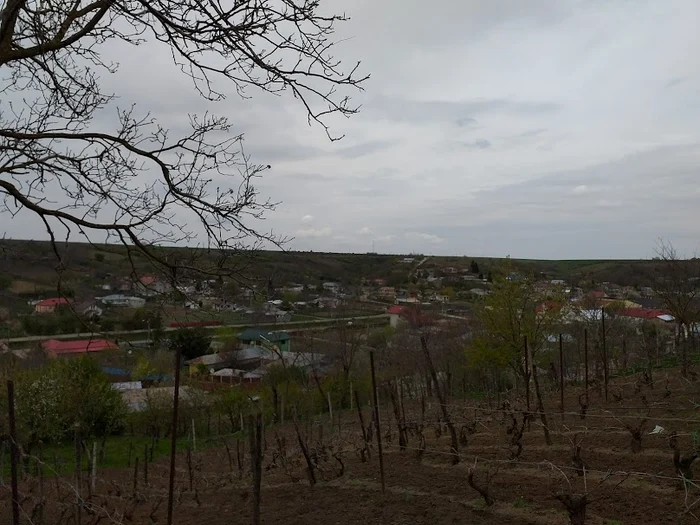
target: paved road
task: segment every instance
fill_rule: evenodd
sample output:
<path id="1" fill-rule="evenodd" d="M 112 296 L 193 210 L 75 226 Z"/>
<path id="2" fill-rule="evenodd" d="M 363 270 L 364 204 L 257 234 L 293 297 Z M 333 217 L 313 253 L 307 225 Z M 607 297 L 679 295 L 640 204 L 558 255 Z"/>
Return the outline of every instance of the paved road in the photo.
<path id="1" fill-rule="evenodd" d="M 2 342 L 11 344 L 16 343 L 26 343 L 39 342 L 51 339 L 64 340 L 97 338 L 118 340 L 122 336 L 140 334 L 148 336 L 149 330 L 144 329 L 142 330 L 124 331 L 90 332 L 22 337 L 6 339 L 2 339 Z M 293 321 L 282 323 L 267 323 L 255 325 L 255 326 L 268 328 L 272 330 L 298 330 L 308 328 L 312 328 L 335 323 L 344 322 L 356 322 L 361 325 L 363 321 L 378 320 L 384 318 L 388 321 L 389 317 L 385 314 L 375 314 L 377 315 L 358 316 L 312 320 L 308 321 Z M 227 328 L 240 329 L 250 327 L 251 323 L 234 324 L 211 326 L 206 326 L 202 328 L 215 330 L 223 328 Z M 180 328 L 167 327 L 162 330 L 166 332 L 177 330 Z"/>
<path id="2" fill-rule="evenodd" d="M 421 265 L 423 265 L 429 258 L 430 257 L 426 256 L 424 258 L 419 261 L 411 271 L 409 274 L 409 279 L 414 275 Z"/>

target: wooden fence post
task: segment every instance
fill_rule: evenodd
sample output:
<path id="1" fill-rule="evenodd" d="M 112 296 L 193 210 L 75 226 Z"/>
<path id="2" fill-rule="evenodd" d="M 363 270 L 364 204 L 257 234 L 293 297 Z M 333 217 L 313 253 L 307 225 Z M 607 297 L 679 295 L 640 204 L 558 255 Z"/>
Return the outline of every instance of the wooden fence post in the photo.
<path id="1" fill-rule="evenodd" d="M 589 406 L 589 394 L 588 390 L 589 386 L 589 370 L 588 347 L 588 340 L 587 329 L 584 329 L 584 357 L 585 383 L 585 393 L 586 405 Z"/>
<path id="2" fill-rule="evenodd" d="M 14 390 L 14 383 L 11 379 L 7 381 L 9 426 L 11 455 L 11 481 L 12 509 L 13 525 L 19 525 L 20 515 L 18 483 L 18 446 L 16 428 Z"/>
<path id="3" fill-rule="evenodd" d="M 250 416 L 249 432 L 251 457 L 251 463 L 253 478 L 253 525 L 260 525 L 261 493 L 262 461 L 262 443 L 263 425 L 262 414 L 258 413 L 255 417 Z"/>
<path id="4" fill-rule="evenodd" d="M 562 335 L 560 332 L 559 337 L 559 356 L 560 378 L 560 409 L 563 422 L 564 418 L 564 372 L 563 349 Z"/>
<path id="5" fill-rule="evenodd" d="M 167 525 L 172 525 L 174 496 L 176 454 L 177 438 L 178 416 L 179 393 L 181 360 L 181 350 L 178 345 L 176 349 L 175 364 L 175 380 L 173 400 L 173 411 L 171 435 L 170 468 L 169 477 L 168 500 Z"/>
<path id="6" fill-rule="evenodd" d="M 79 428 L 77 426 L 74 431 L 74 436 L 75 482 L 77 512 L 76 525 L 81 525 L 82 521 L 82 499 L 81 495 L 82 491 L 82 476 L 81 472 L 82 468 L 81 447 L 82 446 Z"/>
<path id="7" fill-rule="evenodd" d="M 374 350 L 369 350 L 370 358 L 371 376 L 373 393 L 374 415 L 379 458 L 380 474 L 382 493 L 385 493 L 385 479 L 383 457 L 382 443 L 380 423 L 379 415 L 378 402 L 375 367 L 374 356 Z"/>
<path id="8" fill-rule="evenodd" d="M 604 389 L 606 403 L 608 400 L 608 361 L 606 340 L 605 321 L 605 309 L 601 307 L 602 333 L 602 340 L 603 362 L 604 384 Z"/>

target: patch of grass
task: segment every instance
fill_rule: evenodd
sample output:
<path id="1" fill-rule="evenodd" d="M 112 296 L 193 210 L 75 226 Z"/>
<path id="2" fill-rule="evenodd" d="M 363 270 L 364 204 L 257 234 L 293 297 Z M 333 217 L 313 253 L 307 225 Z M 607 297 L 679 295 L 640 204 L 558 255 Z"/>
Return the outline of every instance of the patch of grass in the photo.
<path id="1" fill-rule="evenodd" d="M 529 503 L 525 500 L 523 496 L 518 496 L 515 500 L 513 504 L 514 509 L 515 508 L 525 508 L 529 507 Z"/>
<path id="2" fill-rule="evenodd" d="M 10 292 L 18 295 L 37 294 L 42 292 L 51 291 L 56 292 L 56 286 L 47 285 L 24 280 L 13 280 L 9 288 Z"/>
<path id="3" fill-rule="evenodd" d="M 153 445 L 153 461 L 168 456 L 170 452 L 170 437 L 161 438 L 156 442 L 153 438 L 142 436 L 110 436 L 105 442 L 103 458 L 99 454 L 101 443 L 99 437 L 97 441 L 98 459 L 97 468 L 122 468 L 133 464 L 137 456 L 142 463 L 147 448 L 150 460 L 150 449 Z M 38 458 L 40 453 L 45 465 L 44 473 L 47 475 L 72 473 L 75 469 L 75 455 L 73 443 L 62 443 L 43 446 L 41 453 L 37 448 L 31 451 L 32 458 Z M 197 439 L 197 451 L 223 445 L 223 437 L 235 438 L 236 435 Z M 177 440 L 177 448 L 179 452 L 185 451 L 192 443 L 190 437 L 182 437 Z M 87 455 L 84 450 L 81 455 L 81 467 L 83 471 L 89 472 L 90 466 Z M 30 460 L 29 466 L 31 473 L 35 471 L 36 460 Z M 10 469 L 8 461 L 3 467 L 4 475 L 9 475 Z M 88 449 L 92 451 L 93 441 L 88 441 Z"/>
<path id="4" fill-rule="evenodd" d="M 480 499 L 474 500 L 472 503 L 472 507 L 476 510 L 483 510 L 487 508 L 486 503 L 481 497 Z"/>

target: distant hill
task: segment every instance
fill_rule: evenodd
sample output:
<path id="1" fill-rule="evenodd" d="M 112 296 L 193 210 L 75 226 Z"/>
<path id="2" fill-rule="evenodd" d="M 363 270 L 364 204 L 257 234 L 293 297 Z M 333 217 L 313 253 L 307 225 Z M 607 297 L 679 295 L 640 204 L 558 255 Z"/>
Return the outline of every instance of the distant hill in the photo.
<path id="1" fill-rule="evenodd" d="M 243 254 L 234 256 L 248 279 L 264 282 L 271 280 L 275 287 L 290 283 L 320 283 L 326 281 L 338 281 L 346 285 L 359 284 L 362 279 L 384 278 L 388 284 L 399 285 L 404 282 L 415 265 L 423 256 L 412 255 L 416 263 L 402 262 L 407 255 L 361 254 L 283 251 L 262 251 L 252 254 Z M 58 278 L 58 261 L 49 243 L 44 241 L 2 240 L 0 244 L 0 291 L 13 291 L 12 295 L 45 295 L 56 286 Z M 132 269 L 132 262 L 139 274 L 146 274 L 153 271 L 146 258 L 135 256 L 130 260 L 124 247 L 119 245 L 93 245 L 86 243 L 60 244 L 60 250 L 65 266 L 61 274 L 65 283 L 78 290 L 83 287 L 94 290 L 95 284 L 107 280 L 128 277 Z M 649 281 L 645 276 L 653 269 L 654 261 L 628 260 L 525 260 L 511 259 L 507 261 L 519 271 L 552 279 L 564 279 L 574 284 L 580 281 L 599 283 L 607 281 L 625 285 L 641 285 Z M 458 257 L 429 256 L 423 267 L 427 269 L 454 268 L 461 271 L 468 269 L 473 258 L 483 274 L 506 263 L 506 259 L 462 256 Z M 157 248 L 161 254 L 166 254 L 169 258 L 188 257 L 195 253 L 200 263 L 212 263 L 216 254 L 205 251 L 180 248 Z"/>

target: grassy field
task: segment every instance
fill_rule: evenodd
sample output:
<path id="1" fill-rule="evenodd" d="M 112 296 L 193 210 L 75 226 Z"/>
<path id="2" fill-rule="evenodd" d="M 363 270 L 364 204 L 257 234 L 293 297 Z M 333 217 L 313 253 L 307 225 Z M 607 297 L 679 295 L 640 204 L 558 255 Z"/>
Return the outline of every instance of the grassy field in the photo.
<path id="1" fill-rule="evenodd" d="M 170 436 L 156 440 L 151 437 L 122 435 L 124 436 L 111 436 L 106 439 L 103 454 L 99 454 L 101 443 L 99 439 L 95 441 L 98 452 L 97 467 L 101 469 L 106 468 L 122 468 L 132 466 L 136 458 L 142 463 L 146 452 L 151 462 L 170 455 Z M 75 469 L 75 450 L 73 442 L 66 443 L 47 445 L 40 450 L 34 450 L 30 453 L 36 458 L 43 458 L 43 462 L 47 465 L 45 475 L 73 473 Z M 200 452 L 213 447 L 222 447 L 224 439 L 235 439 L 240 436 L 236 434 L 196 439 L 196 451 Z M 183 452 L 193 448 L 193 442 L 190 436 L 177 438 L 177 452 Z M 86 472 L 90 471 L 90 460 L 84 450 L 81 455 L 82 470 Z M 10 468 L 9 461 L 4 461 L 1 469 L 4 478 L 10 475 Z M 87 446 L 91 453 L 93 444 L 93 440 L 87 440 Z"/>

